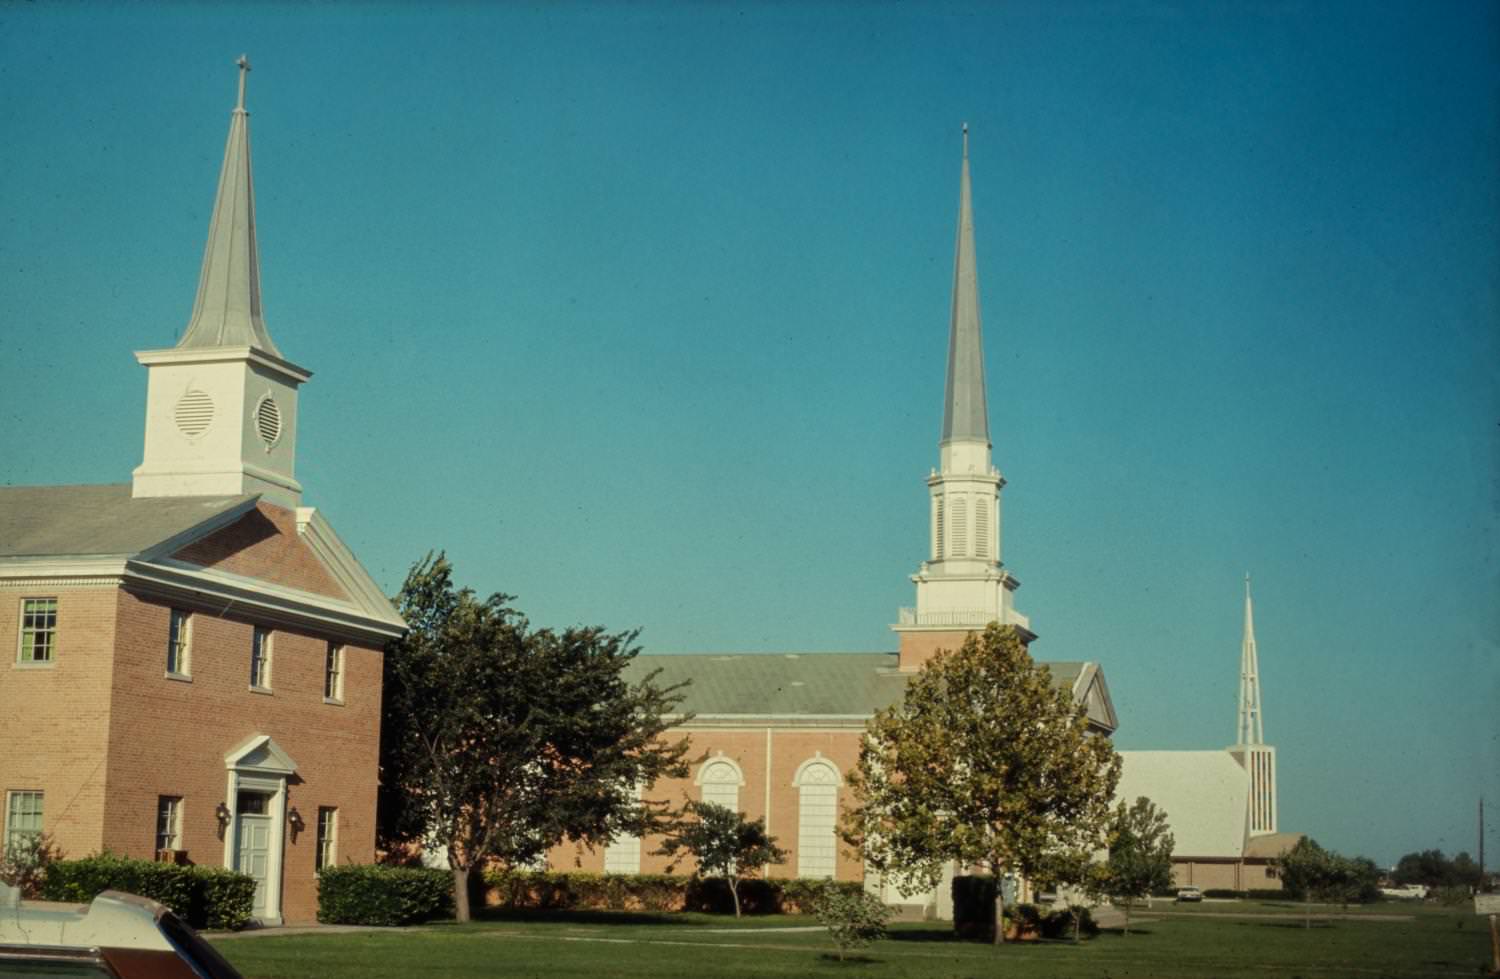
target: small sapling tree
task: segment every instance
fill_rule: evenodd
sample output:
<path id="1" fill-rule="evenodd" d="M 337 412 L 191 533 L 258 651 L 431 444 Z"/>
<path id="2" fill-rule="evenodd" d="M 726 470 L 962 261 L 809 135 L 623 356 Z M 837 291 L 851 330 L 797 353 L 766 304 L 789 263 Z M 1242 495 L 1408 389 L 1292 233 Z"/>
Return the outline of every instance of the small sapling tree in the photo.
<path id="1" fill-rule="evenodd" d="M 1175 841 L 1169 830 L 1166 813 L 1159 809 L 1147 797 L 1138 797 L 1130 807 L 1120 801 L 1111 818 L 1109 855 L 1104 876 L 1104 892 L 1113 899 L 1121 901 L 1125 912 L 1124 934 L 1129 934 L 1130 912 L 1135 901 L 1149 896 L 1153 891 L 1171 886 L 1172 877 L 1171 858 Z"/>
<path id="2" fill-rule="evenodd" d="M 736 917 L 741 915 L 739 885 L 749 871 L 786 861 L 786 854 L 767 833 L 763 820 L 746 820 L 743 814 L 712 802 L 688 802 L 684 808 L 684 815 L 666 834 L 658 854 L 673 858 L 668 873 L 673 872 L 683 855 L 691 856 L 696 862 L 696 874 L 701 877 L 723 877 L 729 885 Z"/>
<path id="3" fill-rule="evenodd" d="M 887 936 L 886 926 L 893 910 L 874 895 L 865 891 L 842 888 L 830 881 L 819 892 L 814 904 L 814 913 L 827 929 L 838 950 L 839 961 L 844 961 L 848 949 L 865 947 Z"/>

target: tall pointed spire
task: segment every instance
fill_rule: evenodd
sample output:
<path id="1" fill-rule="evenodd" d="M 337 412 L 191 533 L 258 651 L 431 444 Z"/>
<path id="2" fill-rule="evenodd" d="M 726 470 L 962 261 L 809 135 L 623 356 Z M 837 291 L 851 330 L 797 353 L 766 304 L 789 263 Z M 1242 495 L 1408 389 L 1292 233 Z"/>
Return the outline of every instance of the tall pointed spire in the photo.
<path id="1" fill-rule="evenodd" d="M 243 54 L 236 63 L 239 67 L 238 98 L 233 112 L 205 251 L 199 285 L 191 318 L 177 348 L 251 347 L 281 357 L 265 326 L 262 317 L 248 118 L 244 100 L 250 62 Z"/>
<path id="2" fill-rule="evenodd" d="M 1250 577 L 1247 572 L 1245 579 L 1245 610 L 1240 677 L 1237 744 L 1242 746 L 1261 745 L 1264 741 L 1262 723 L 1261 704 L 1258 671 L 1258 658 L 1254 633 L 1253 610 L 1250 588 Z"/>
<path id="3" fill-rule="evenodd" d="M 968 146 L 968 125 L 963 125 L 963 154 L 961 176 L 959 219 L 956 241 L 948 359 L 942 441 L 973 440 L 989 444 L 976 254 L 974 238 Z"/>

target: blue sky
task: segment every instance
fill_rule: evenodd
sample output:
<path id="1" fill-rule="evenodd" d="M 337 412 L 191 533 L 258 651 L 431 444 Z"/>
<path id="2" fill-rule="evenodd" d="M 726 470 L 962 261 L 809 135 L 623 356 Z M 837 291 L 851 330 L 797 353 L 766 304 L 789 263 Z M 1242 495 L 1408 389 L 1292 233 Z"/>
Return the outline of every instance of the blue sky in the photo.
<path id="1" fill-rule="evenodd" d="M 316 373 L 303 392 L 298 477 L 384 587 L 394 591 L 413 560 L 444 547 L 474 588 L 510 592 L 537 624 L 639 627 L 650 652 L 894 650 L 889 629 L 927 545 L 925 473 L 936 464 L 962 121 L 969 122 L 992 434 L 1004 476 L 1004 550 L 1044 658 L 1099 660 L 1121 714 L 1121 748 L 1212 748 L 1233 739 L 1243 573 L 1254 574 L 1267 737 L 1280 748 L 1281 825 L 1384 862 L 1423 846 L 1475 850 L 1474 801 L 1483 792 L 1500 813 L 1500 437 L 1500 9 L 1488 4 L 426 4 L 3 5 L 0 22 L 0 482 L 124 482 L 140 458 L 145 376 L 130 352 L 175 343 L 190 310 L 242 50 L 253 60 L 249 95 L 267 325 L 286 356 Z"/>

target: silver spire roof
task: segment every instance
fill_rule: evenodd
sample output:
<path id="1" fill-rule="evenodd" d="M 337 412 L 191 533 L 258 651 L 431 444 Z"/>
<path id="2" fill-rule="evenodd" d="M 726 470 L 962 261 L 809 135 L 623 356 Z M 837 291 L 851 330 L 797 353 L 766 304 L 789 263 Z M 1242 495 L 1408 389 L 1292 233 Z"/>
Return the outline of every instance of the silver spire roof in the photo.
<path id="1" fill-rule="evenodd" d="M 208 236 L 198 290 L 190 321 L 177 348 L 250 347 L 281 357 L 265 326 L 262 317 L 249 136 L 248 113 L 245 108 L 246 76 L 251 66 L 243 54 L 238 60 L 239 72 L 238 102 L 232 113 L 224 159 Z"/>
<path id="2" fill-rule="evenodd" d="M 963 126 L 963 153 L 959 220 L 955 250 L 955 263 L 942 441 L 973 440 L 989 442 L 975 246 L 974 241 L 968 150 L 968 126 Z"/>

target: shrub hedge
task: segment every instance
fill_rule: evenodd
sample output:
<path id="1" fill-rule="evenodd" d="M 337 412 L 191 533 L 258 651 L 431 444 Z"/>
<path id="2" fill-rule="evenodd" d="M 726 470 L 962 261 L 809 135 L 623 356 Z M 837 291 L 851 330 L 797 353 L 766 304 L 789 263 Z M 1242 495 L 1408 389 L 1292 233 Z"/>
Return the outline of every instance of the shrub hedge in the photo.
<path id="1" fill-rule="evenodd" d="M 725 879 L 656 874 L 602 874 L 583 872 L 550 872 L 491 869 L 483 875 L 490 892 L 489 902 L 506 908 L 671 911 L 685 910 L 718 913 L 733 913 L 733 900 Z M 766 880 L 755 878 L 740 881 L 740 897 L 744 914 L 812 913 L 814 901 L 827 881 L 819 879 Z M 863 886 L 856 882 L 840 882 L 837 886 L 857 891 Z"/>
<path id="2" fill-rule="evenodd" d="M 993 941 L 994 925 L 995 878 L 990 875 L 962 875 L 954 878 L 952 884 L 954 930 L 960 938 Z M 1044 909 L 1028 903 L 1006 905 L 1007 936 L 1024 940 L 1040 936 L 1050 938 L 1072 938 L 1074 926 L 1072 913 L 1065 909 Z M 1096 935 L 1099 929 L 1090 911 L 1085 907 L 1079 911 L 1078 931 L 1082 935 Z"/>
<path id="3" fill-rule="evenodd" d="M 117 890 L 156 900 L 169 908 L 195 928 L 239 930 L 251 920 L 256 882 L 251 876 L 220 868 L 177 865 L 125 858 L 106 853 L 81 859 L 54 861 L 48 868 L 42 894 L 46 900 L 86 903 L 105 890 Z"/>
<path id="4" fill-rule="evenodd" d="M 323 923 L 392 926 L 406 925 L 452 914 L 453 874 L 449 871 L 440 869 L 375 865 L 343 865 L 325 867 L 318 874 L 318 920 Z"/>

